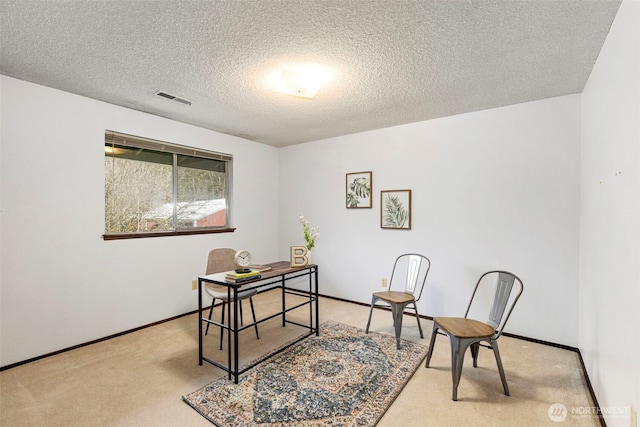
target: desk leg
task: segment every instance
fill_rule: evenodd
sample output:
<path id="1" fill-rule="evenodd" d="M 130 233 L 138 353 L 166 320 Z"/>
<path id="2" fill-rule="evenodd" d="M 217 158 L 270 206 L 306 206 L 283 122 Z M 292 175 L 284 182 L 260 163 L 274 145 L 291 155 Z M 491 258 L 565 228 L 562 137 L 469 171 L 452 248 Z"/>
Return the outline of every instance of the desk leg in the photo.
<path id="1" fill-rule="evenodd" d="M 232 334 L 231 325 L 231 313 L 232 309 L 231 304 L 231 288 L 227 287 L 228 298 L 227 303 L 228 307 L 227 314 L 227 320 L 226 324 L 229 328 L 227 331 L 227 337 L 228 345 L 227 343 L 228 355 L 228 379 L 231 380 L 232 374 L 232 367 L 231 344 L 231 338 Z"/>
<path id="2" fill-rule="evenodd" d="M 199 344 L 199 365 L 202 366 L 203 362 L 203 352 L 202 319 L 202 280 L 198 278 L 198 322 Z"/>
<path id="3" fill-rule="evenodd" d="M 285 276 L 282 276 L 281 280 L 282 300 L 282 326 L 285 327 L 286 325 L 286 319 L 285 315 L 286 309 L 286 298 L 285 285 L 286 281 Z"/>
<path id="4" fill-rule="evenodd" d="M 311 334 L 314 330 L 314 307 L 313 300 L 314 302 L 313 279 L 313 274 L 314 268 L 310 266 L 308 273 L 308 292 L 309 318 L 309 331 Z"/>
<path id="5" fill-rule="evenodd" d="M 317 264 L 314 268 L 315 296 L 315 314 L 316 318 L 315 320 L 316 332 L 316 336 L 319 336 L 319 301 L 318 280 L 318 268 Z"/>
<path id="6" fill-rule="evenodd" d="M 239 361 L 238 347 L 238 307 L 239 303 L 238 298 L 238 291 L 237 287 L 234 287 L 234 299 L 233 297 L 234 305 L 234 327 L 233 332 L 234 340 L 234 380 L 235 384 L 238 384 L 238 376 L 239 369 L 238 365 Z"/>

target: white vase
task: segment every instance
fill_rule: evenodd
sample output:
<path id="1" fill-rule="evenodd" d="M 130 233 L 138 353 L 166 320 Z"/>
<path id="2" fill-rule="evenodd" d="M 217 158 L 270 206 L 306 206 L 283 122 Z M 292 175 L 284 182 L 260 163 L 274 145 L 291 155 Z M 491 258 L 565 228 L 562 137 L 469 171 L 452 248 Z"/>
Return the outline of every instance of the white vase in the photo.
<path id="1" fill-rule="evenodd" d="M 307 265 L 309 265 L 313 264 L 312 257 L 312 253 L 309 249 L 305 255 L 307 259 L 308 260 Z"/>

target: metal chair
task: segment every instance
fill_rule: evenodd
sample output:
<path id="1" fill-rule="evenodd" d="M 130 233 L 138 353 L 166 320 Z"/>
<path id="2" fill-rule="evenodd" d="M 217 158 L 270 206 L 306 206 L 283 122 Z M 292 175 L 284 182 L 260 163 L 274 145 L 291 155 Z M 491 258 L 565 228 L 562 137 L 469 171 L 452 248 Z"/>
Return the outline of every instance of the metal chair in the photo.
<path id="1" fill-rule="evenodd" d="M 430 267 L 430 260 L 426 257 L 422 255 L 413 253 L 407 253 L 399 256 L 395 261 L 387 291 L 373 293 L 370 311 L 365 333 L 368 333 L 371 321 L 373 309 L 379 302 L 386 306 L 390 306 L 392 312 L 394 325 L 397 349 L 400 349 L 400 338 L 402 325 L 403 315 L 405 308 L 412 308 L 415 313 L 421 338 L 424 338 L 417 309 L 416 302 L 420 299 Z M 417 299 L 414 295 L 418 292 Z"/>
<path id="2" fill-rule="evenodd" d="M 433 319 L 433 329 L 428 352 L 424 368 L 428 368 L 433 351 L 436 335 L 440 331 L 449 337 L 451 345 L 453 392 L 452 390 L 452 400 L 457 401 L 457 391 L 463 366 L 464 356 L 467 348 L 471 347 L 474 368 L 476 368 L 480 343 L 484 341 L 489 344 L 482 346 L 493 350 L 495 356 L 505 395 L 509 396 L 509 391 L 499 352 L 497 341 L 501 335 L 515 305 L 523 291 L 523 283 L 517 276 L 507 271 L 495 270 L 483 274 L 478 280 L 470 301 L 464 318 L 448 317 L 437 317 Z M 485 321 L 474 320 L 479 318 L 488 319 Z"/>
<path id="3" fill-rule="evenodd" d="M 237 267 L 234 261 L 236 250 L 229 248 L 218 248 L 210 251 L 208 257 L 206 275 L 224 272 L 236 269 Z M 212 297 L 211 307 L 209 312 L 208 319 L 211 320 L 212 315 L 216 299 L 222 300 L 222 306 L 221 323 L 224 323 L 225 308 L 226 304 L 233 301 L 233 292 L 230 298 L 227 287 L 204 282 L 205 290 L 208 295 Z M 257 289 L 251 289 L 238 292 L 237 296 L 239 304 L 241 326 L 243 323 L 242 304 L 242 300 L 249 299 L 252 314 L 254 323 L 256 322 L 255 312 L 252 297 L 257 293 Z M 220 350 L 223 346 L 224 328 L 221 328 L 220 341 Z M 255 325 L 256 336 L 259 340 L 258 324 Z M 205 334 L 207 336 L 210 324 L 207 323 Z"/>

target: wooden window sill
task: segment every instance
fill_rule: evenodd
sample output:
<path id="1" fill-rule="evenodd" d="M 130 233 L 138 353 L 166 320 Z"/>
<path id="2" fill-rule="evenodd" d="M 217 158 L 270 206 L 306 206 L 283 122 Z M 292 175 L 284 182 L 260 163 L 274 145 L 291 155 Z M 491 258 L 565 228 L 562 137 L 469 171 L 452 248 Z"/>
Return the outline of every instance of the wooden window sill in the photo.
<path id="1" fill-rule="evenodd" d="M 182 230 L 173 231 L 153 232 L 120 233 L 114 234 L 103 234 L 102 236 L 103 240 L 118 240 L 144 238 L 159 237 L 203 234 L 226 233 L 234 232 L 236 228 L 217 228 L 215 229 L 204 229 Z"/>

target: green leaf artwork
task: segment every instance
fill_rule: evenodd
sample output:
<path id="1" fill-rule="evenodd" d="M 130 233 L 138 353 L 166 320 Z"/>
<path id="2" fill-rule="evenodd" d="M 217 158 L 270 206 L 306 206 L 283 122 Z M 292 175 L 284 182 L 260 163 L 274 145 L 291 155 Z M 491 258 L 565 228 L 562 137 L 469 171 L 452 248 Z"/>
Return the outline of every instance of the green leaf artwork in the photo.
<path id="1" fill-rule="evenodd" d="M 359 172 L 355 173 L 347 174 L 347 185 L 346 202 L 347 208 L 371 208 L 371 172 Z"/>
<path id="2" fill-rule="evenodd" d="M 396 228 L 402 228 L 406 225 L 408 218 L 408 213 L 406 209 L 403 205 L 398 196 L 394 195 L 388 195 L 385 200 L 384 207 L 384 226 Z"/>
<path id="3" fill-rule="evenodd" d="M 391 229 L 411 229 L 411 190 L 394 190 L 390 191 L 381 191 L 381 227 Z"/>

